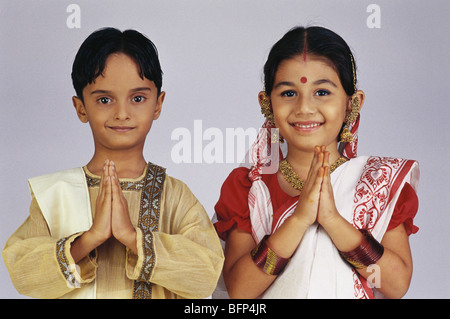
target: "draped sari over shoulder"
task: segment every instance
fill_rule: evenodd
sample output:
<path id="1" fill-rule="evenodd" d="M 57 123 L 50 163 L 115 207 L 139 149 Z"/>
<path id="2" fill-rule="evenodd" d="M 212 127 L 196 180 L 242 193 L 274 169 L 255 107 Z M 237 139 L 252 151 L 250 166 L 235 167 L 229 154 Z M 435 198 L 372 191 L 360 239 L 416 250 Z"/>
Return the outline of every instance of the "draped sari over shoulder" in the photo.
<path id="1" fill-rule="evenodd" d="M 416 192 L 419 176 L 418 162 L 396 158 L 369 156 L 356 157 L 357 125 L 353 130 L 355 142 L 348 145 L 347 150 L 343 152 L 350 160 L 339 167 L 331 174 L 331 179 L 336 207 L 340 214 L 356 228 L 369 230 L 377 241 L 381 241 L 386 231 L 404 223 L 409 234 L 417 232 L 418 228 L 413 225 L 413 218 L 417 211 L 418 205 Z M 299 245 L 285 269 L 265 292 L 259 297 L 264 298 L 374 298 L 376 293 L 358 273 L 342 258 L 325 230 L 315 222 L 306 231 Z M 253 165 L 249 168 L 239 168 L 232 172 L 223 185 L 220 199 L 216 205 L 217 220 L 215 227 L 222 239 L 226 240 L 228 231 L 236 227 L 250 232 L 257 244 L 263 237 L 276 231 L 294 211 L 298 204 L 298 196 L 292 197 L 283 193 L 277 181 L 276 173 L 270 176 L 262 174 L 259 166 Z M 258 162 L 262 147 L 267 147 L 266 140 L 259 135 L 252 150 L 254 162 Z M 265 150 L 266 154 L 272 150 Z"/>

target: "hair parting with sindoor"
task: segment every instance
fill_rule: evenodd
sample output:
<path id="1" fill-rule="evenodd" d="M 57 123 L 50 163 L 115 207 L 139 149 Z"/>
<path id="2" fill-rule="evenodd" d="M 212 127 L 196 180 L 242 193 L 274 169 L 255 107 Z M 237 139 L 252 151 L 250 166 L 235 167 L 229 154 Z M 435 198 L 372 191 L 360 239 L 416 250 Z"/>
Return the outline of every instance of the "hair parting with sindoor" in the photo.
<path id="1" fill-rule="evenodd" d="M 354 61 L 354 57 L 349 47 L 342 37 L 330 30 L 319 26 L 313 26 L 311 27 L 297 27 L 292 29 L 288 32 L 272 47 L 267 60 L 264 66 L 264 82 L 265 92 L 270 96 L 274 83 L 277 70 L 281 62 L 296 56 L 308 54 L 323 58 L 336 70 L 342 85 L 347 95 L 350 96 L 355 93 L 356 83 L 356 66 Z"/>

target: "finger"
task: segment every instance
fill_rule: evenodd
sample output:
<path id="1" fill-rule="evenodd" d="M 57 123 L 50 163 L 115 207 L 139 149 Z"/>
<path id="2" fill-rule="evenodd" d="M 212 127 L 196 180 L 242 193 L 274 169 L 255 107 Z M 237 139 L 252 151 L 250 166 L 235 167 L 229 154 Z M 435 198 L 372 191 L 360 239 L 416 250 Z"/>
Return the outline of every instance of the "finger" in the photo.
<path id="1" fill-rule="evenodd" d="M 105 175 L 104 192 L 105 196 L 107 196 L 111 201 L 111 192 L 112 192 L 111 188 L 111 184 L 110 165 L 110 161 L 107 161 L 105 169 Z"/>
<path id="2" fill-rule="evenodd" d="M 118 196 L 118 192 L 120 188 L 120 186 L 119 181 L 116 173 L 115 172 L 115 171 L 113 166 L 111 169 L 112 170 L 111 183 L 112 192 L 113 196 L 113 201 L 115 196 L 116 197 L 117 194 Z"/>
<path id="3" fill-rule="evenodd" d="M 113 175 L 113 170 L 112 165 L 113 167 L 114 163 L 113 161 L 108 161 L 107 172 L 109 177 L 112 177 Z"/>
<path id="4" fill-rule="evenodd" d="M 330 153 L 331 152 L 325 151 L 324 152 L 323 165 L 321 166 L 325 167 L 329 167 L 330 165 L 329 161 Z"/>
<path id="5" fill-rule="evenodd" d="M 321 154 L 321 149 L 317 145 L 314 149 L 314 156 L 306 179 L 304 185 L 302 192 L 316 192 L 320 191 L 320 186 L 322 182 L 320 177 L 319 176 L 319 170 L 322 165 L 323 159 L 323 154 Z"/>
<path id="6" fill-rule="evenodd" d="M 325 192 L 327 192 L 333 199 L 333 189 L 331 183 L 330 168 L 331 167 L 328 166 L 324 167 L 324 174 L 322 186 L 322 191 Z"/>
<path id="7" fill-rule="evenodd" d="M 324 169 L 323 167 L 319 167 L 316 174 L 314 179 L 311 181 L 310 185 L 306 191 L 305 194 L 309 199 L 312 202 L 319 199 L 323 181 Z"/>
<path id="8" fill-rule="evenodd" d="M 112 177 L 111 175 L 112 183 L 111 181 L 112 191 L 113 201 L 116 202 L 120 202 L 123 196 L 119 178 L 117 174 L 117 170 L 113 161 L 111 164 L 111 169 Z"/>
<path id="9" fill-rule="evenodd" d="M 315 146 L 314 150 L 314 154 L 310 167 L 306 181 L 307 181 L 316 176 L 317 172 L 317 171 L 322 164 L 321 165 L 320 152 L 320 147 L 316 146 Z"/>
<path id="10" fill-rule="evenodd" d="M 323 169 L 323 174 L 324 182 L 326 179 L 327 183 L 329 181 L 330 171 L 330 167 L 328 166 L 324 166 Z"/>

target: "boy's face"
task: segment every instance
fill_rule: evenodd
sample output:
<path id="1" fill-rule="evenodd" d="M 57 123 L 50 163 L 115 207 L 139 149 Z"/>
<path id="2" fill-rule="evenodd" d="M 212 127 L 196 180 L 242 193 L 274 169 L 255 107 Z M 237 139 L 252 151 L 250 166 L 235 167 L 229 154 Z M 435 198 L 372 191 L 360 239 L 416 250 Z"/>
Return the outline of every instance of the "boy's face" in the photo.
<path id="1" fill-rule="evenodd" d="M 146 136 L 151 128 L 152 122 L 158 118 L 160 114 L 165 93 L 161 92 L 157 97 L 157 89 L 153 81 L 139 76 L 138 67 L 132 58 L 122 53 L 110 55 L 107 60 L 103 74 L 97 77 L 93 83 L 87 85 L 83 90 L 84 104 L 77 96 L 72 99 L 80 120 L 85 123 L 89 122 L 92 129 L 96 151 L 104 150 L 105 151 L 143 149 Z"/>

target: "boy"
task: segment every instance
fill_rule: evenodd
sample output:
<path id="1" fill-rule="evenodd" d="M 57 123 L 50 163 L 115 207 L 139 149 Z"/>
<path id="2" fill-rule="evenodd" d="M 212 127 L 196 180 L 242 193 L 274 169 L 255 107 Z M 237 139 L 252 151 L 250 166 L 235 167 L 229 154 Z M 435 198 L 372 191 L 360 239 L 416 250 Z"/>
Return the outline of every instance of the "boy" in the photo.
<path id="1" fill-rule="evenodd" d="M 87 38 L 78 51 L 73 65 L 72 78 L 77 96 L 72 98 L 79 120 L 90 125 L 93 135 L 95 150 L 93 157 L 86 166 L 29 179 L 32 199 L 30 215 L 24 223 L 9 239 L 3 251 L 3 257 L 15 287 L 21 294 L 42 298 L 203 298 L 212 294 L 222 269 L 223 255 L 219 240 L 206 212 L 185 184 L 167 175 L 164 168 L 145 161 L 143 154 L 144 143 L 153 121 L 159 117 L 165 95 L 162 91 L 162 73 L 155 47 L 151 41 L 137 31 L 129 30 L 123 32 L 112 28 L 97 30 Z"/>

